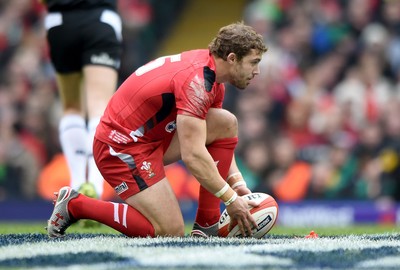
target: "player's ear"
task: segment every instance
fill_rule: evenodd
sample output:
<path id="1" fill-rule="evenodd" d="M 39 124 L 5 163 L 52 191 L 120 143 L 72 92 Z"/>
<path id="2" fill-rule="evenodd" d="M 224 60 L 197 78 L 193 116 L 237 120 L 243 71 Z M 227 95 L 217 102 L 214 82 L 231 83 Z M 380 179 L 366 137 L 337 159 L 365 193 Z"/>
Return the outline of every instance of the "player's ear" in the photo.
<path id="1" fill-rule="evenodd" d="M 236 54 L 231 52 L 231 53 L 228 54 L 227 59 L 228 63 L 234 63 L 237 59 L 237 58 Z"/>

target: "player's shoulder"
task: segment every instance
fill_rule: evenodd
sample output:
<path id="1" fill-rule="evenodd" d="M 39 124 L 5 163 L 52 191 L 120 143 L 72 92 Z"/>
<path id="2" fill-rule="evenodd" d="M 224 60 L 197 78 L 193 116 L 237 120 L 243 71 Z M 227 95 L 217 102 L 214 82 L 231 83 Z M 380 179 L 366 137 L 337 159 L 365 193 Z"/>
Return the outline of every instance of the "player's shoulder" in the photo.
<path id="1" fill-rule="evenodd" d="M 182 69 L 182 74 L 186 74 L 190 77 L 198 77 L 205 78 L 212 77 L 215 81 L 215 64 L 213 59 L 208 49 L 199 49 L 197 50 L 192 50 L 181 53 L 182 62 L 184 62 L 183 66 L 186 66 L 186 69 Z"/>
<path id="2" fill-rule="evenodd" d="M 197 49 L 197 50 L 193 50 L 182 52 L 181 56 L 183 61 L 190 64 L 191 65 L 195 68 L 207 66 L 209 66 L 211 62 L 211 56 L 208 49 Z"/>

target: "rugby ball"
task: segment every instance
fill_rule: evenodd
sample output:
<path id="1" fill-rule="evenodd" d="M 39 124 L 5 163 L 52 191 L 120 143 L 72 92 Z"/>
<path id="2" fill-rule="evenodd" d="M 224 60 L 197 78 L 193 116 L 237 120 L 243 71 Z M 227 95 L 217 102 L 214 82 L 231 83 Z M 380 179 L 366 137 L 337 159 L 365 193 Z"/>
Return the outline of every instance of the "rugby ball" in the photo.
<path id="1" fill-rule="evenodd" d="M 262 193 L 250 193 L 252 194 L 247 194 L 242 197 L 248 200 L 255 201 L 260 204 L 256 207 L 251 207 L 250 212 L 258 225 L 258 228 L 254 228 L 252 232 L 252 238 L 261 238 L 271 230 L 275 223 L 277 219 L 278 215 L 278 205 L 274 198 L 268 194 Z M 228 230 L 230 221 L 230 217 L 226 209 L 222 213 L 219 220 L 218 227 L 218 235 L 221 237 L 242 237 L 241 232 L 237 223 L 233 227 L 230 231 Z"/>

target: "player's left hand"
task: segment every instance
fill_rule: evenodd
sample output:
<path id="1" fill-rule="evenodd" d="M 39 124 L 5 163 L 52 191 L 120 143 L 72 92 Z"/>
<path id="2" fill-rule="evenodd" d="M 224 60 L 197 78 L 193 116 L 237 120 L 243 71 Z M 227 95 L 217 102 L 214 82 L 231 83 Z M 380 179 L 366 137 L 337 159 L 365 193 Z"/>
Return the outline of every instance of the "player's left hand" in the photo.
<path id="1" fill-rule="evenodd" d="M 235 187 L 234 190 L 239 196 L 244 196 L 242 195 L 250 194 L 251 192 L 251 190 L 244 185 L 240 185 L 242 186 Z"/>

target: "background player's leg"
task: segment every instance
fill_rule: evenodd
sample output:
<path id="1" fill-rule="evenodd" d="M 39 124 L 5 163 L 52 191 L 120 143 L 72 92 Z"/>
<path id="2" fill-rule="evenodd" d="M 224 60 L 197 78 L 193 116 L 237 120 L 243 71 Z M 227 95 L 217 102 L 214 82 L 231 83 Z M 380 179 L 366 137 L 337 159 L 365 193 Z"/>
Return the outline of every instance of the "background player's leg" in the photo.
<path id="1" fill-rule="evenodd" d="M 116 70 L 110 67 L 93 65 L 86 65 L 83 70 L 85 80 L 84 81 L 84 87 L 86 95 L 86 106 L 88 121 L 88 143 L 87 148 L 88 164 L 88 182 L 93 184 L 96 190 L 97 195 L 101 198 L 103 191 L 103 178 L 96 165 L 93 158 L 93 141 L 96 128 L 105 109 L 109 100 L 115 91 L 117 86 L 118 75 Z"/>
<path id="2" fill-rule="evenodd" d="M 81 86 L 82 74 L 78 72 L 73 73 L 63 74 L 57 73 L 56 77 L 62 104 L 63 111 L 63 115 L 59 123 L 59 135 L 60 143 L 68 165 L 71 179 L 71 187 L 78 189 L 86 181 L 87 143 L 88 143 L 87 138 L 88 137 L 85 120 L 82 113 L 81 90 Z"/>

